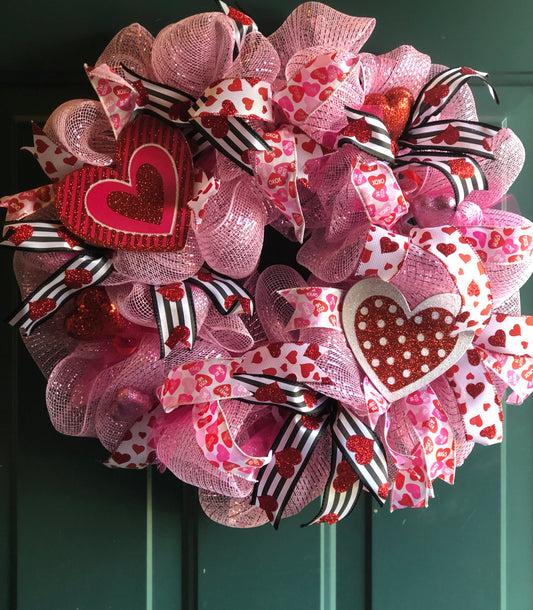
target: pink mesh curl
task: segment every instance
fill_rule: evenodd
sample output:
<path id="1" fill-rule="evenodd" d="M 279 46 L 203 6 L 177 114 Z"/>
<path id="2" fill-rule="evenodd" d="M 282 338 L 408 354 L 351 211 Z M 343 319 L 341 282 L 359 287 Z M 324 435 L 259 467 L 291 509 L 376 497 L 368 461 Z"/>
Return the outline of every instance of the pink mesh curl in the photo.
<path id="1" fill-rule="evenodd" d="M 153 44 L 152 65 L 158 81 L 174 87 L 197 98 L 213 82 L 227 72 L 233 60 L 232 56 L 234 41 L 233 27 L 230 19 L 221 13 L 210 12 L 193 16 L 168 26 L 159 32 Z"/>
<path id="2" fill-rule="evenodd" d="M 95 66 L 106 64 L 124 78 L 125 74 L 121 64 L 123 64 L 138 74 L 154 81 L 155 75 L 151 65 L 151 57 L 154 38 L 144 27 L 137 23 L 134 23 L 119 31 L 112 39 L 98 59 Z"/>
<path id="3" fill-rule="evenodd" d="M 80 160 L 86 163 L 99 166 L 107 166 L 113 164 L 116 144 L 108 119 L 100 103 L 93 100 L 71 100 L 58 107 L 49 118 L 44 128 L 45 133 L 55 142 L 61 144 L 71 153 Z"/>

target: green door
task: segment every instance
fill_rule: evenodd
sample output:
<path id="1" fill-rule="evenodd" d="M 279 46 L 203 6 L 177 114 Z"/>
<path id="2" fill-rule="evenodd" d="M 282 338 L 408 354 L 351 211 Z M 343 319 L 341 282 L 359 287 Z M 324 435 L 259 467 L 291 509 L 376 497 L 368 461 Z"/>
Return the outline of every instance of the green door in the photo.
<path id="1" fill-rule="evenodd" d="M 317 508 L 316 502 L 302 514 L 282 522 L 281 529 L 232 530 L 213 523 L 200 511 L 195 490 L 179 482 L 169 473 L 108 470 L 100 463 L 108 456 L 95 440 L 61 437 L 50 425 L 44 401 L 45 382 L 11 328 L 0 326 L 2 404 L 0 416 L 0 608 L 24 610 L 138 610 L 204 609 L 263 610 L 282 608 L 333 610 L 420 610 L 424 609 L 529 610 L 533 607 L 533 404 L 505 408 L 505 440 L 502 446 L 478 447 L 457 474 L 455 487 L 440 485 L 429 509 L 397 511 L 392 515 L 365 496 L 350 517 L 335 526 L 299 528 Z M 65 0 L 35 4 L 22 0 L 6 6 L 0 47 L 1 195 L 44 184 L 42 176 L 29 154 L 16 151 L 31 142 L 30 119 L 42 124 L 53 109 L 67 99 L 94 96 L 81 65 L 94 61 L 116 30 L 136 20 L 153 32 L 194 12 L 213 11 L 212 3 L 204 0 L 192 6 L 168 2 L 144 3 L 137 0 L 76 5 Z M 360 5 L 334 0 L 333 7 L 346 13 L 377 17 L 377 28 L 364 50 L 380 54 L 402 44 L 411 44 L 445 66 L 467 65 L 489 72 L 502 102 L 496 108 L 481 88 L 476 95 L 481 120 L 509 126 L 521 137 L 528 151 L 533 150 L 533 6 L 514 0 L 505 3 L 453 0 L 440 6 L 419 0 Z M 254 18 L 265 35 L 271 32 L 298 3 L 248 1 L 240 7 Z M 533 161 L 529 160 L 513 190 L 525 216 L 533 217 Z M 18 295 L 7 253 L 0 255 L 4 315 L 16 305 Z M 527 314 L 533 310 L 532 287 L 523 291 L 522 306 Z"/>

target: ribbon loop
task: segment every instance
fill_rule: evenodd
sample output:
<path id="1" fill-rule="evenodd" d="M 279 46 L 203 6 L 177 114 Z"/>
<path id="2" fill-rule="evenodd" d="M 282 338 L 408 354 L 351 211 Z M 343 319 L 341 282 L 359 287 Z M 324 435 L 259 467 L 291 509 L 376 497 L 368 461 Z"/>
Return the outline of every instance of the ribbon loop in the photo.
<path id="1" fill-rule="evenodd" d="M 462 67 L 456 67 L 441 72 L 428 82 L 420 92 L 418 97 L 413 107 L 412 111 L 410 124 L 413 125 L 427 123 L 431 117 L 440 114 L 445 107 L 451 100 L 462 86 L 473 78 L 478 78 L 487 86 L 492 97 L 499 104 L 498 97 L 494 88 L 486 79 L 487 73 L 477 71 L 470 68 Z"/>

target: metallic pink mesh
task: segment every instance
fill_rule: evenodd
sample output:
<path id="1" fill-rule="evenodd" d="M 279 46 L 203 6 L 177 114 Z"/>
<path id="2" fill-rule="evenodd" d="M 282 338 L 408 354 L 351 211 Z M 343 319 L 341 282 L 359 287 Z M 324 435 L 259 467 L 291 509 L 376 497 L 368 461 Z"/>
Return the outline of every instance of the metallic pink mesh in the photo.
<path id="1" fill-rule="evenodd" d="M 92 100 L 71 100 L 58 107 L 52 114 L 43 129 L 51 140 L 62 145 L 72 154 L 83 162 L 99 166 L 108 166 L 114 162 L 116 143 L 108 120 L 100 103 Z"/>
<path id="2" fill-rule="evenodd" d="M 286 78 L 290 78 L 298 69 L 315 57 L 335 50 L 345 50 L 355 55 L 366 41 L 370 35 L 375 25 L 375 19 L 360 17 L 352 17 L 339 12 L 323 4 L 316 2 L 307 2 L 298 6 L 288 17 L 278 30 L 271 35 L 269 39 L 279 55 L 281 66 Z M 294 71 L 288 72 L 287 67 L 291 58 L 298 53 L 304 57 L 293 67 Z"/>
<path id="3" fill-rule="evenodd" d="M 229 183 L 224 182 L 217 193 L 209 199 L 205 213 L 205 217 L 196 234 L 200 250 L 205 260 L 215 271 L 237 278 L 244 278 L 251 274 L 257 266 L 262 251 L 264 227 L 266 223 L 266 213 L 259 192 L 246 181 L 235 180 Z"/>
<path id="4" fill-rule="evenodd" d="M 158 81 L 174 87 L 197 98 L 210 84 L 224 75 L 231 66 L 234 41 L 232 21 L 223 14 L 211 12 L 193 16 L 166 27 L 157 35 L 153 44 L 152 65 Z"/>
<path id="5" fill-rule="evenodd" d="M 130 25 L 118 32 L 107 46 L 96 62 L 95 66 L 106 64 L 121 76 L 125 76 L 121 63 L 138 74 L 154 81 L 155 75 L 151 65 L 151 57 L 154 38 L 144 27 L 137 23 Z"/>

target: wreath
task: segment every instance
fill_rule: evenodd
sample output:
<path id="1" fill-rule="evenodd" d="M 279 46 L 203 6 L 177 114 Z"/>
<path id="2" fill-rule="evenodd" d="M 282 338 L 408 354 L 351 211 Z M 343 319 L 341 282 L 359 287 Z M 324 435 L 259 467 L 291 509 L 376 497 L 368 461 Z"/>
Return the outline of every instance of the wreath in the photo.
<path id="1" fill-rule="evenodd" d="M 347 16 L 315 1 L 299 5 L 273 35 L 264 37 L 250 18 L 221 2 L 222 11 L 196 15 L 166 27 L 154 37 L 138 23 L 119 31 L 87 74 L 99 100 L 70 100 L 55 110 L 43 128 L 33 125 L 33 153 L 51 184 L 0 199 L 7 212 L 1 245 L 15 250 L 14 265 L 23 300 L 8 322 L 19 328 L 28 350 L 48 380 L 45 400 L 53 426 L 62 434 L 97 437 L 110 454 L 107 467 L 138 469 L 154 464 L 199 489 L 200 504 L 211 519 L 233 527 L 252 527 L 293 515 L 322 493 L 322 506 L 310 523 L 334 523 L 351 513 L 362 490 L 392 509 L 427 506 L 436 478 L 450 483 L 476 442 L 487 446 L 503 440 L 502 402 L 509 386 L 508 404 L 519 404 L 533 391 L 533 317 L 520 315 L 519 289 L 532 272 L 533 224 L 509 209 L 508 191 L 523 165 L 524 149 L 513 131 L 479 122 L 469 84 L 476 80 L 497 101 L 486 74 L 466 67 L 445 68 L 408 45 L 377 56 L 360 50 L 374 28 L 374 19 Z M 298 254 L 262 270 L 263 254 L 273 247 L 265 226 L 275 229 Z"/>

